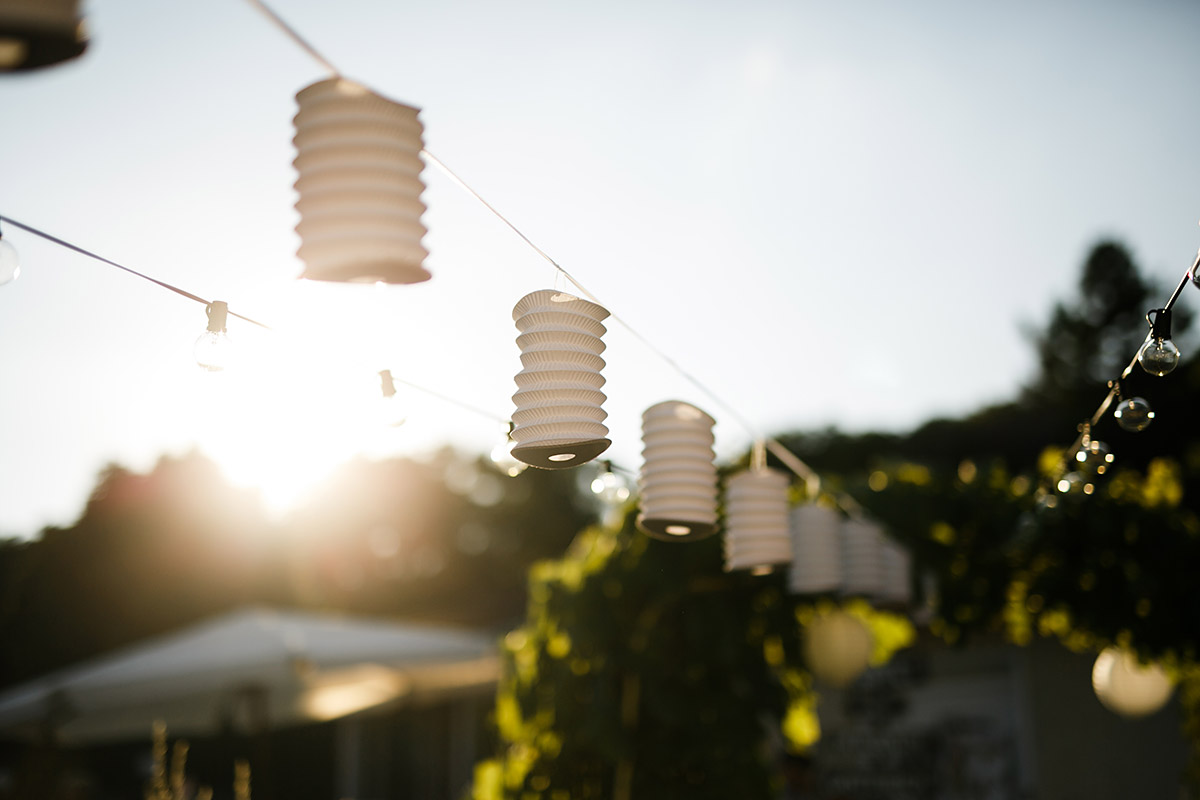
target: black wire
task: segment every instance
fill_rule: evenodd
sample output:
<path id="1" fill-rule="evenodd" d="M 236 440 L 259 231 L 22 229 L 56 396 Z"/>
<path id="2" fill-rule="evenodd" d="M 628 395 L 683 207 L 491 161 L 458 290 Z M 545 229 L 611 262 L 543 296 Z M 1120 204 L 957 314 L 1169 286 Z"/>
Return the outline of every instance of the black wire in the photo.
<path id="1" fill-rule="evenodd" d="M 20 229 L 75 252 L 119 269 L 162 287 L 193 301 L 209 306 L 210 302 L 199 296 L 175 286 L 132 269 L 71 243 L 40 230 L 5 216 L 0 216 L 0 221 L 6 222 Z M 268 325 L 230 310 L 228 314 L 267 330 L 272 330 Z"/>

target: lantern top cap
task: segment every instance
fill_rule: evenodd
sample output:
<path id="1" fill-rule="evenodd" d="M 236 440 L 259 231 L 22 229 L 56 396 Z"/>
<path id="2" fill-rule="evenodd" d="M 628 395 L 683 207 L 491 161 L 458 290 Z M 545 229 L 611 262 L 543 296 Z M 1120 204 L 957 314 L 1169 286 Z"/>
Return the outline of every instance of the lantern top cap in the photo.
<path id="1" fill-rule="evenodd" d="M 527 314 L 539 311 L 568 311 L 586 316 L 597 321 L 602 321 L 610 315 L 609 311 L 602 306 L 570 294 L 553 290 L 540 290 L 528 294 L 521 298 L 514 307 L 512 314 L 514 322 Z"/>
<path id="2" fill-rule="evenodd" d="M 671 400 L 658 403 L 650 407 L 643 412 L 643 420 L 647 422 L 653 419 L 670 418 L 711 426 L 715 425 L 715 419 L 697 407 L 683 401 Z"/>

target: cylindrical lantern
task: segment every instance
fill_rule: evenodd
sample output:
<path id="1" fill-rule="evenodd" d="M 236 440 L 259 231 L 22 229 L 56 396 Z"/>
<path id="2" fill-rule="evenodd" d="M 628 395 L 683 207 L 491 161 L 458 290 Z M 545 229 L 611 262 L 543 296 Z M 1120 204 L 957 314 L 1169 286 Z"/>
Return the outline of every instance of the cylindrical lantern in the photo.
<path id="1" fill-rule="evenodd" d="M 872 633 L 860 619 L 844 611 L 837 610 L 830 613 L 818 615 L 804 630 L 804 655 L 810 670 L 817 679 L 831 686 L 839 688 L 849 686 L 869 665 L 874 645 Z"/>
<path id="2" fill-rule="evenodd" d="M 639 474 L 640 508 L 637 525 L 644 533 L 656 538 L 672 541 L 692 541 L 712 535 L 717 529 L 717 474 L 714 462 L 714 419 L 696 407 L 682 401 L 667 401 L 652 406 L 643 413 L 643 466 Z"/>
<path id="3" fill-rule="evenodd" d="M 1141 664 L 1134 653 L 1122 648 L 1108 647 L 1100 653 L 1093 667 L 1092 680 L 1094 691 L 1103 705 L 1112 711 L 1126 717 L 1141 717 L 1152 713 L 1165 706 L 1173 691 L 1173 686 L 1170 679 L 1158 664 Z"/>
<path id="4" fill-rule="evenodd" d="M 85 52 L 88 42 L 85 26 L 78 10 L 79 0 L 0 0 L 0 72 L 13 71 L 25 71 L 57 64 L 74 58 Z"/>
<path id="5" fill-rule="evenodd" d="M 796 507 L 791 513 L 792 559 L 789 578 L 790 592 L 797 594 L 815 594 L 839 590 L 842 584 L 841 529 L 842 519 L 836 511 L 814 504 Z"/>
<path id="6" fill-rule="evenodd" d="M 866 520 L 848 519 L 842 522 L 840 534 L 841 540 L 843 583 L 842 592 L 847 595 L 871 597 L 878 595 L 883 586 L 884 575 L 883 536 L 881 526 Z"/>
<path id="7" fill-rule="evenodd" d="M 882 580 L 877 597 L 882 604 L 893 606 L 907 606 L 912 600 L 911 556 L 905 548 L 888 536 L 881 536 Z"/>
<path id="8" fill-rule="evenodd" d="M 523 369 L 514 377 L 519 390 L 512 396 L 515 406 L 512 456 L 532 466 L 550 469 L 570 468 L 587 462 L 602 454 L 610 445 L 605 419 L 602 369 L 606 364 L 600 355 L 606 347 L 600 337 L 607 331 L 602 322 L 610 313 L 601 306 L 566 293 L 544 290 L 525 295 L 513 309 L 513 319 L 520 334 L 517 338 Z"/>
<path id="9" fill-rule="evenodd" d="M 726 482 L 725 497 L 726 526 L 725 535 L 726 570 L 730 571 L 743 569 L 768 570 L 774 565 L 786 563 L 792 560 L 787 495 L 789 481 L 785 473 L 763 468 L 743 471 L 730 477 Z"/>
<path id="10" fill-rule="evenodd" d="M 308 86 L 297 94 L 299 109 L 294 120 L 299 221 L 296 229 L 302 241 L 297 254 L 306 265 L 302 278 L 322 281 L 404 284 L 426 281 L 431 275 L 422 266 L 427 253 L 421 242 L 426 230 L 420 218 L 426 208 L 420 197 L 424 187 L 421 178 L 422 127 L 416 109 L 384 98 L 345 78 L 330 78 Z"/>

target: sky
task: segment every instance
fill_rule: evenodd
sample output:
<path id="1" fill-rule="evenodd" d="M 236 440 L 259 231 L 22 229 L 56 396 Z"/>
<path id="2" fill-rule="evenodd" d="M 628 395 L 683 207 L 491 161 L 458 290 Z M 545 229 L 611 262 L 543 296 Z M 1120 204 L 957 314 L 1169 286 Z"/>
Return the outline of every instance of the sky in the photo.
<path id="1" fill-rule="evenodd" d="M 1179 0 L 1133 4 L 1087 0 L 1006 3 L 651 0 L 393 3 L 380 0 L 271 0 L 270 5 L 345 75 L 422 110 L 425 146 L 610 309 L 606 374 L 612 459 L 637 469 L 642 410 L 664 399 L 689 400 L 715 416 L 718 457 L 737 457 L 756 436 L 822 428 L 899 431 L 1010 399 L 1034 369 L 1027 331 L 1073 291 L 1087 250 L 1104 237 L 1124 241 L 1146 273 L 1174 286 L 1200 247 L 1200 107 L 1198 103 L 1200 4 Z M 281 512 L 338 463 L 355 456 L 423 455 L 445 444 L 484 453 L 498 441 L 520 366 L 510 310 L 522 295 L 544 288 L 571 289 L 547 262 L 433 164 L 424 169 L 429 282 L 410 286 L 347 286 L 298 281 L 293 124 L 296 92 L 328 74 L 245 0 L 182 4 L 135 0 L 92 0 L 83 4 L 93 42 L 81 59 L 52 69 L 0 78 L 0 213 L 272 325 L 273 334 L 231 320 L 239 368 L 214 376 L 195 366 L 191 344 L 205 327 L 204 307 L 13 228 L 0 229 L 21 254 L 22 277 L 0 289 L 0 534 L 22 536 L 74 521 L 105 464 L 148 470 L 162 454 L 209 453 L 236 483 L 255 486 Z M 381 370 L 484 411 L 483 415 L 403 386 L 409 421 L 395 430 L 374 424 L 375 372 Z"/>

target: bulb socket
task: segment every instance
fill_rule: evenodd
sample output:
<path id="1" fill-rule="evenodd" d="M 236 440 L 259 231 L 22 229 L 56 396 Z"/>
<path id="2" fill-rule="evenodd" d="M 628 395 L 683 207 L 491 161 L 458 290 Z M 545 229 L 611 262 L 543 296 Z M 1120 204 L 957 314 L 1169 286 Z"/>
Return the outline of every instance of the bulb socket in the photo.
<path id="1" fill-rule="evenodd" d="M 222 333 L 226 331 L 228 311 L 228 304 L 224 301 L 212 301 L 206 308 L 206 313 L 208 318 L 207 331 L 217 333 Z"/>
<path id="2" fill-rule="evenodd" d="M 1159 308 L 1148 311 L 1146 317 L 1151 327 L 1151 337 L 1157 340 L 1169 340 L 1171 337 L 1171 321 L 1172 313 L 1170 309 L 1164 308 Z"/>

